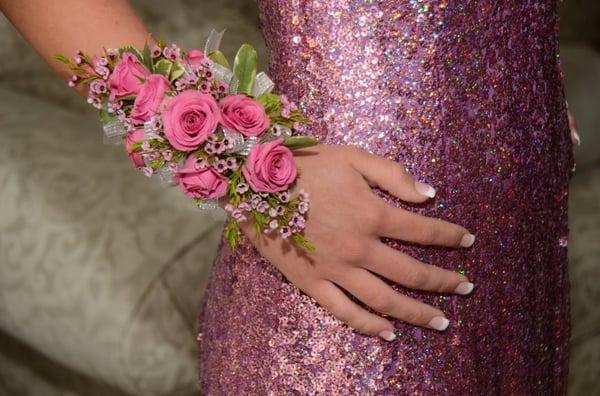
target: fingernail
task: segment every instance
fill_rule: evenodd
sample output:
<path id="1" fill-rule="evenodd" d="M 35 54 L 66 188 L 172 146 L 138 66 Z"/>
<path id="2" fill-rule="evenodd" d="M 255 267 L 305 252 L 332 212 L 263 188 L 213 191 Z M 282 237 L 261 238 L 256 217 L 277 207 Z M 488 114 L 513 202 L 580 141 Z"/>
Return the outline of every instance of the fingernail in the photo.
<path id="1" fill-rule="evenodd" d="M 454 292 L 461 295 L 467 295 L 471 293 L 474 287 L 474 284 L 470 282 L 462 282 L 455 288 Z"/>
<path id="2" fill-rule="evenodd" d="M 395 333 L 391 331 L 387 330 L 383 330 L 385 331 L 382 331 L 378 334 L 380 338 L 381 338 L 387 341 L 393 341 L 396 337 Z"/>
<path id="3" fill-rule="evenodd" d="M 466 248 L 472 246 L 475 240 L 475 236 L 474 235 L 469 233 L 464 235 L 463 236 L 460 243 L 460 246 Z"/>
<path id="4" fill-rule="evenodd" d="M 449 320 L 447 318 L 440 316 L 436 317 L 434 317 L 427 325 L 431 328 L 440 331 L 445 331 L 449 324 Z"/>
<path id="5" fill-rule="evenodd" d="M 430 198 L 434 198 L 436 193 L 436 190 L 431 186 L 425 183 L 420 183 L 422 182 L 415 181 L 415 188 L 417 192 Z"/>

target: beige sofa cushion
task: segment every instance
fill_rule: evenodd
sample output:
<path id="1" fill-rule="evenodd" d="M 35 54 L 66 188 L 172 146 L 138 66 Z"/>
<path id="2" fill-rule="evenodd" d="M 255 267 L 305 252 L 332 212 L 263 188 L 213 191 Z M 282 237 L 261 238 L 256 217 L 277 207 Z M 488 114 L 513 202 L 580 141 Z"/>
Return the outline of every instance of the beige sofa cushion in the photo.
<path id="1" fill-rule="evenodd" d="M 0 127 L 2 138 L 0 149 L 0 328 L 31 345 L 57 361 L 121 387 L 135 394 L 168 394 L 174 391 L 194 391 L 197 373 L 194 319 L 220 234 L 223 217 L 200 211 L 174 187 L 169 189 L 133 170 L 120 146 L 103 146 L 100 127 L 93 114 L 74 114 L 2 88 L 0 92 L 4 104 L 0 109 Z"/>

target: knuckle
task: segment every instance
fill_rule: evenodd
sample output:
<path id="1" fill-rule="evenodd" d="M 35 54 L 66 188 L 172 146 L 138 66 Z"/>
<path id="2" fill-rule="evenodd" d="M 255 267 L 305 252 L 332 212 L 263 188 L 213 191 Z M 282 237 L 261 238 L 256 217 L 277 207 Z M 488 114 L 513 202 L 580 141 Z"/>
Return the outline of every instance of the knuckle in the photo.
<path id="1" fill-rule="evenodd" d="M 349 324 L 356 320 L 353 313 L 353 309 L 346 304 L 334 303 L 329 305 L 329 310 L 332 315 L 341 321 Z"/>
<path id="2" fill-rule="evenodd" d="M 432 224 L 428 224 L 421 228 L 420 233 L 420 240 L 425 244 L 430 245 L 435 243 L 439 238 L 440 233 L 439 228 Z"/>
<path id="3" fill-rule="evenodd" d="M 378 292 L 380 293 L 373 293 L 373 295 L 369 297 L 368 301 L 370 306 L 377 311 L 382 313 L 389 314 L 393 311 L 394 306 L 392 298 L 386 293 Z"/>
<path id="4" fill-rule="evenodd" d="M 382 205 L 376 204 L 371 206 L 363 212 L 363 225 L 369 230 L 378 230 L 385 221 L 387 214 L 387 209 Z"/>
<path id="5" fill-rule="evenodd" d="M 392 160 L 388 159 L 389 167 L 393 177 L 398 180 L 405 180 L 412 177 L 403 167 L 403 166 L 396 162 Z"/>
<path id="6" fill-rule="evenodd" d="M 423 309 L 415 308 L 416 309 L 411 309 L 406 312 L 404 316 L 404 320 L 409 323 L 419 325 L 424 325 L 428 323 L 428 320 L 426 319 L 427 315 Z"/>
<path id="7" fill-rule="evenodd" d="M 422 290 L 426 288 L 429 282 L 429 276 L 426 271 L 418 269 L 420 270 L 414 270 L 406 273 L 407 281 L 406 279 L 407 286 L 416 289 Z"/>
<path id="8" fill-rule="evenodd" d="M 359 316 L 355 316 L 351 318 L 346 322 L 349 326 L 358 331 L 364 334 L 373 335 L 374 330 L 374 326 L 370 323 L 368 319 L 361 315 Z"/>
<path id="9" fill-rule="evenodd" d="M 358 238 L 354 237 L 348 237 L 338 243 L 339 253 L 344 261 L 350 263 L 355 264 L 364 261 L 367 256 L 368 250 L 365 243 Z"/>

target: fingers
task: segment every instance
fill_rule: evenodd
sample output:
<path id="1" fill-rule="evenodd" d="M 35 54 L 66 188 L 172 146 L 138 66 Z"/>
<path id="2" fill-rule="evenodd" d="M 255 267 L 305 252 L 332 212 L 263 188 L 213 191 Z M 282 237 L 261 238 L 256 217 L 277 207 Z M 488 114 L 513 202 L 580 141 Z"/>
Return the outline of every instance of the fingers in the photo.
<path id="1" fill-rule="evenodd" d="M 366 305 L 379 312 L 392 316 L 410 324 L 442 331 L 446 329 L 449 323 L 442 311 L 394 291 L 391 287 L 382 280 L 368 271 L 362 268 L 355 268 L 350 271 L 347 271 L 334 281 L 340 286 L 355 296 Z"/>
<path id="2" fill-rule="evenodd" d="M 390 247 L 378 241 L 373 241 L 368 251 L 364 266 L 367 269 L 397 283 L 409 288 L 442 293 L 454 293 L 463 295 L 470 294 L 474 286 L 464 275 L 451 271 L 443 269 L 433 265 L 423 263 L 404 253 Z"/>
<path id="3" fill-rule="evenodd" d="M 384 206 L 377 231 L 378 236 L 392 238 L 424 245 L 432 245 L 452 247 L 468 247 L 472 246 L 475 240 L 475 236 L 469 233 L 464 227 L 439 219 L 428 217 L 401 209 L 388 204 L 384 202 L 380 202 Z"/>
<path id="4" fill-rule="evenodd" d="M 356 170 L 363 175 L 371 187 L 376 187 L 384 190 L 404 201 L 418 203 L 423 202 L 435 196 L 435 189 L 430 185 L 416 181 L 400 164 L 392 160 L 372 154 L 360 149 L 354 149 L 349 157 L 351 163 Z"/>
<path id="5" fill-rule="evenodd" d="M 325 280 L 320 280 L 311 283 L 310 288 L 304 291 L 316 300 L 320 305 L 331 313 L 335 317 L 363 334 L 374 336 L 376 335 L 388 341 L 393 341 L 395 337 L 393 324 L 387 320 L 364 309 L 355 303 L 349 298 L 335 285 L 329 281 Z"/>

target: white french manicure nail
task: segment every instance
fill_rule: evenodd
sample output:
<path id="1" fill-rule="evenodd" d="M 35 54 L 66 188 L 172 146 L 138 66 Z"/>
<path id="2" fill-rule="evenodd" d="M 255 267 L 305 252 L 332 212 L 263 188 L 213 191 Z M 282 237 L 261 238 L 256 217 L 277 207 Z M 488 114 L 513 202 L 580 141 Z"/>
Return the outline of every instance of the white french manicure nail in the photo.
<path id="1" fill-rule="evenodd" d="M 474 288 L 474 284 L 470 282 L 462 282 L 456 287 L 454 292 L 461 295 L 467 295 L 471 293 Z"/>
<path id="2" fill-rule="evenodd" d="M 472 246 L 475 240 L 475 236 L 474 235 L 469 233 L 464 235 L 463 236 L 460 243 L 460 246 L 463 247 L 467 248 Z"/>
<path id="3" fill-rule="evenodd" d="M 439 316 L 437 317 L 433 317 L 428 324 L 429 327 L 439 331 L 445 331 L 449 324 L 449 320 L 448 319 L 444 317 Z"/>
<path id="4" fill-rule="evenodd" d="M 387 341 L 393 341 L 396 337 L 395 333 L 391 331 L 385 330 L 383 331 L 382 331 L 378 334 L 380 338 L 381 338 Z"/>
<path id="5" fill-rule="evenodd" d="M 430 198 L 434 198 L 436 194 L 436 190 L 431 186 L 425 183 L 420 183 L 422 182 L 415 181 L 415 188 L 417 192 Z"/>

